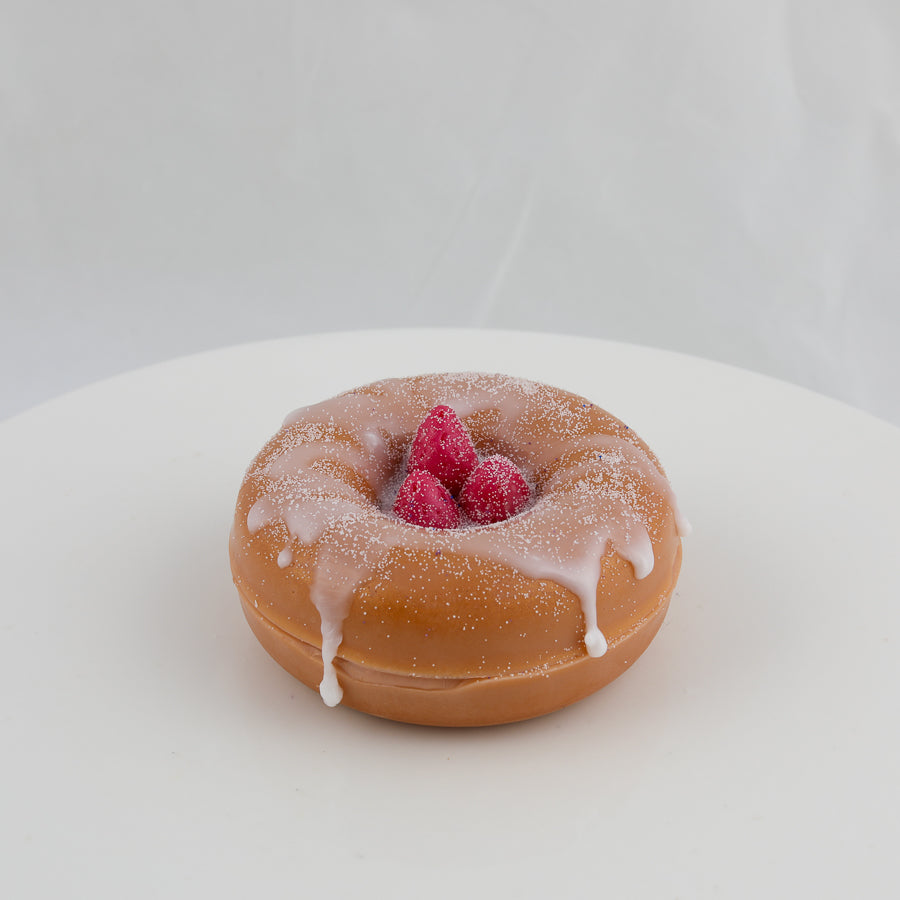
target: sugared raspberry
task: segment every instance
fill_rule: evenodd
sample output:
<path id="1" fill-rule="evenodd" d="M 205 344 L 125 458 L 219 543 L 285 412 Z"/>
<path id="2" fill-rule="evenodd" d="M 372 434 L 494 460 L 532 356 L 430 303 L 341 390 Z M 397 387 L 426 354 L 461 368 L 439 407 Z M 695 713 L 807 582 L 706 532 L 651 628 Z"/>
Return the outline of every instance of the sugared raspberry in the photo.
<path id="1" fill-rule="evenodd" d="M 453 409 L 443 404 L 432 409 L 419 427 L 412 445 L 407 466 L 409 472 L 424 470 L 432 474 L 447 488 L 454 493 L 458 492 L 478 464 L 477 454 L 470 436 Z"/>
<path id="2" fill-rule="evenodd" d="M 435 528 L 457 528 L 460 521 L 460 514 L 452 495 L 432 474 L 424 470 L 419 470 L 408 475 L 401 486 L 394 503 L 393 510 L 398 517 L 412 524 Z"/>
<path id="3" fill-rule="evenodd" d="M 528 502 L 530 490 L 521 472 L 512 461 L 502 455 L 494 455 L 481 462 L 464 485 L 460 497 L 460 503 L 467 516 L 476 524 L 483 525 L 502 521 L 520 512 Z"/>

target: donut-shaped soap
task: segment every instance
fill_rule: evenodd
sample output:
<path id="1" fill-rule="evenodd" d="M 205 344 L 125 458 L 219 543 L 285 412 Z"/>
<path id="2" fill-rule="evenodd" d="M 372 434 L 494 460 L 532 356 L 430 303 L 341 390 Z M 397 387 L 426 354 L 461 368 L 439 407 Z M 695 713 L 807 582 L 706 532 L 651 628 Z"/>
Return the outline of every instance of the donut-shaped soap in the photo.
<path id="1" fill-rule="evenodd" d="M 240 488 L 230 542 L 232 572 L 248 622 L 263 647 L 287 671 L 320 694 L 327 705 L 343 704 L 371 714 L 404 722 L 444 726 L 503 724 L 544 714 L 580 700 L 618 677 L 643 652 L 662 624 L 681 564 L 681 538 L 688 530 L 659 461 L 631 428 L 584 398 L 554 387 L 504 375 L 460 373 L 383 380 L 293 412 L 252 462 Z M 520 473 L 528 487 L 518 493 L 515 513 L 483 525 L 463 514 L 437 527 L 414 524 L 394 513 L 418 429 L 433 410 L 447 408 L 462 424 L 485 471 L 500 458 Z M 477 495 L 477 486 L 458 485 L 465 474 L 454 477 L 455 498 Z"/>

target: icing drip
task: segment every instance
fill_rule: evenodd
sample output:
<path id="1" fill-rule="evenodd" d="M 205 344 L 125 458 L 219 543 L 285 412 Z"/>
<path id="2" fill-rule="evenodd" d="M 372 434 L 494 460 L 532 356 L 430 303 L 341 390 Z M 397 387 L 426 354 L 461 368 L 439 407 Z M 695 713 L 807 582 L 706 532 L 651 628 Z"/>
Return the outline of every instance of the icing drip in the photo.
<path id="1" fill-rule="evenodd" d="M 541 384 L 497 376 L 486 389 L 481 376 L 458 375 L 421 378 L 414 397 L 398 397 L 400 382 L 388 381 L 293 412 L 284 424 L 295 431 L 285 447 L 256 472 L 268 478 L 268 489 L 250 508 L 247 525 L 252 533 L 273 522 L 283 522 L 292 538 L 317 549 L 310 596 L 321 618 L 323 678 L 319 691 L 327 705 L 339 704 L 342 693 L 334 663 L 354 590 L 374 574 L 380 564 L 394 548 L 466 554 L 514 568 L 531 578 L 552 580 L 573 592 L 580 600 L 585 626 L 584 644 L 590 657 L 603 656 L 608 643 L 597 623 L 597 589 L 603 557 L 610 545 L 632 565 L 636 579 L 645 578 L 654 568 L 654 552 L 646 523 L 650 514 L 646 498 L 648 489 L 673 507 L 678 535 L 688 534 L 691 528 L 679 511 L 667 479 L 626 429 L 609 416 L 609 430 L 618 434 L 596 434 L 596 411 L 587 404 L 576 410 L 560 405 Z M 315 464 L 319 461 L 340 461 L 362 475 L 382 502 L 417 426 L 431 408 L 441 402 L 451 406 L 462 418 L 486 412 L 498 419 L 492 431 L 497 441 L 517 451 L 517 462 L 529 476 L 549 468 L 542 492 L 553 491 L 553 503 L 539 500 L 524 513 L 496 525 L 439 531 L 415 527 L 386 514 L 359 491 Z M 553 416 L 552 436 L 533 440 L 530 427 Z M 278 555 L 279 567 L 292 564 L 291 542 Z M 335 429 L 357 437 L 358 445 L 335 440 Z M 376 423 L 360 432 L 360 422 Z"/>
<path id="2" fill-rule="evenodd" d="M 290 543 L 281 550 L 277 559 L 277 565 L 281 568 L 286 568 L 293 562 L 293 552 Z"/>
<path id="3" fill-rule="evenodd" d="M 342 639 L 342 634 L 340 628 L 335 629 L 330 621 L 327 625 L 323 619 L 322 636 L 323 677 L 319 687 L 320 695 L 327 706 L 333 707 L 339 704 L 343 696 L 343 692 L 338 680 L 334 661 L 337 651 Z"/>

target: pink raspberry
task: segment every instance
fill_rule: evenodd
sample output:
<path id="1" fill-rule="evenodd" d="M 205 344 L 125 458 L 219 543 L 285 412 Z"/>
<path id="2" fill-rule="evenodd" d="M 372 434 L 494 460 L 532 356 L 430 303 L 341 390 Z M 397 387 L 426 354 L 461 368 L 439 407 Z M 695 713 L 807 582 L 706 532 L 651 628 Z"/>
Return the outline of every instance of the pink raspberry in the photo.
<path id="1" fill-rule="evenodd" d="M 457 493 L 478 464 L 478 457 L 472 441 L 465 427 L 451 407 L 440 404 L 431 410 L 418 429 L 411 448 L 407 467 L 409 472 L 424 470 L 432 474 L 453 493 Z"/>
<path id="2" fill-rule="evenodd" d="M 460 514 L 452 495 L 432 474 L 424 470 L 419 470 L 408 475 L 401 486 L 394 503 L 393 510 L 398 517 L 412 524 L 432 528 L 457 528 L 460 521 Z"/>
<path id="3" fill-rule="evenodd" d="M 481 462 L 464 485 L 460 497 L 460 502 L 464 512 L 475 524 L 484 525 L 502 521 L 520 512 L 528 502 L 530 490 L 521 472 L 512 461 L 501 455 L 494 455 Z"/>

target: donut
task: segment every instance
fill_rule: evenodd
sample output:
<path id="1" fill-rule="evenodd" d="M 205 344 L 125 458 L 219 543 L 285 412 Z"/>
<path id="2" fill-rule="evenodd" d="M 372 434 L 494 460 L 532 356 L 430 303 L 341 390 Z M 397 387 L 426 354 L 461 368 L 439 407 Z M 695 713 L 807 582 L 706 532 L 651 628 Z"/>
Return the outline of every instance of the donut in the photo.
<path id="1" fill-rule="evenodd" d="M 627 425 L 582 397 L 555 387 L 507 375 L 465 372 L 385 379 L 292 412 L 252 462 L 240 486 L 229 544 L 232 573 L 248 624 L 263 647 L 282 667 L 333 706 L 340 703 L 375 716 L 426 726 L 484 726 L 528 719 L 568 706 L 608 684 L 636 661 L 660 628 L 681 566 L 682 538 L 689 530 L 662 467 L 650 449 Z M 397 514 L 405 484 L 416 474 L 411 448 L 424 421 L 440 406 L 461 423 L 479 461 L 502 459 L 501 468 L 515 467 L 527 487 L 507 517 L 483 524 L 464 514 L 438 528 L 414 523 Z M 466 485 L 455 484 L 455 504 L 476 476 L 471 472 Z"/>

